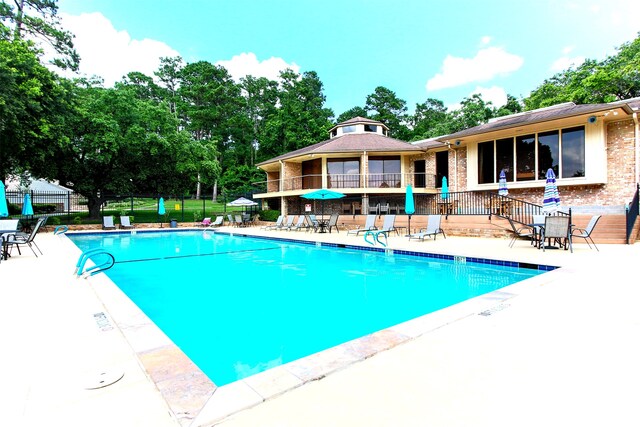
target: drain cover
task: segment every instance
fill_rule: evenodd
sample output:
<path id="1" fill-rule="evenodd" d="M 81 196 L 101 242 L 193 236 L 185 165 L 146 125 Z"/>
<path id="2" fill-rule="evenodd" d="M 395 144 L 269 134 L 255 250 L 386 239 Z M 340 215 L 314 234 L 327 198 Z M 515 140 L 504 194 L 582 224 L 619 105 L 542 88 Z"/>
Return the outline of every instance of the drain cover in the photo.
<path id="1" fill-rule="evenodd" d="M 102 388 L 113 384 L 120 380 L 124 376 L 124 372 L 120 371 L 108 371 L 100 371 L 94 374 L 89 374 L 87 379 L 85 383 L 85 389 L 89 390 Z"/>

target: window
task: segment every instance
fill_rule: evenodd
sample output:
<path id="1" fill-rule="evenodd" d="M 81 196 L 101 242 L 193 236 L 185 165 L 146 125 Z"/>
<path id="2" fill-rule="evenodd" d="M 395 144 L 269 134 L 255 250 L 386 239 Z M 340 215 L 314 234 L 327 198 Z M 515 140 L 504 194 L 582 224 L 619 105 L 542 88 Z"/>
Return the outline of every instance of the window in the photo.
<path id="1" fill-rule="evenodd" d="M 378 125 L 365 124 L 364 127 L 365 132 L 377 132 Z"/>
<path id="2" fill-rule="evenodd" d="M 538 179 L 546 179 L 546 173 L 549 168 L 553 169 L 556 176 L 559 176 L 559 131 L 552 131 L 538 134 Z"/>
<path id="3" fill-rule="evenodd" d="M 564 129 L 561 133 L 562 164 L 561 171 L 562 178 L 583 177 L 585 176 L 585 134 L 584 127 L 578 127 L 576 128 Z"/>
<path id="4" fill-rule="evenodd" d="M 331 132 L 331 136 L 332 138 L 337 136 L 337 127 L 335 130 L 334 128 Z"/>
<path id="5" fill-rule="evenodd" d="M 400 188 L 400 172 L 401 166 L 399 157 L 372 157 L 369 158 L 369 187 L 387 188 L 389 187 Z"/>
<path id="6" fill-rule="evenodd" d="M 527 135 L 525 136 L 520 136 L 516 137 L 516 180 L 519 181 L 536 180 L 535 172 L 536 171 L 535 164 L 536 159 L 535 156 L 535 135 Z"/>
<path id="7" fill-rule="evenodd" d="M 478 184 L 496 183 L 501 170 L 505 170 L 507 181 L 518 181 L 545 180 L 547 169 L 552 168 L 557 176 L 564 178 L 585 177 L 585 131 L 584 126 L 564 129 L 483 142 L 478 144 Z"/>
<path id="8" fill-rule="evenodd" d="M 354 125 L 351 125 L 347 126 L 343 126 L 342 129 L 343 134 L 352 133 L 356 131 L 356 126 Z"/>
<path id="9" fill-rule="evenodd" d="M 514 147 L 513 138 L 507 138 L 505 139 L 496 140 L 496 167 L 494 177 L 499 176 L 501 169 L 505 171 L 507 181 L 514 181 L 513 167 L 514 157 Z M 495 179 L 491 182 L 496 182 Z"/>
<path id="10" fill-rule="evenodd" d="M 494 141 L 489 141 L 478 144 L 478 183 L 480 184 L 493 183 L 494 181 Z"/>
<path id="11" fill-rule="evenodd" d="M 327 160 L 327 164 L 328 184 L 329 188 L 358 188 L 360 185 L 360 161 L 356 157 L 351 159 L 331 159 Z"/>

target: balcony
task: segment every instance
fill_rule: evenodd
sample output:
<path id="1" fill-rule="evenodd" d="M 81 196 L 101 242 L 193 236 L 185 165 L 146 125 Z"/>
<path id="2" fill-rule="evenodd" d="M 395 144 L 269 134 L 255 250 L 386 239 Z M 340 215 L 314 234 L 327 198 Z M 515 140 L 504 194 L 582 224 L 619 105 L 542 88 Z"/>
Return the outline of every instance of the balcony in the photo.
<path id="1" fill-rule="evenodd" d="M 410 183 L 416 190 L 421 188 L 435 190 L 436 176 L 431 174 L 419 173 L 406 174 L 396 173 L 376 173 L 374 174 L 332 174 L 326 176 L 327 188 L 338 190 L 346 190 L 351 189 L 371 193 L 378 189 L 385 192 L 394 192 L 393 188 L 403 192 L 406 187 Z M 274 195 L 286 192 L 301 192 L 322 188 L 323 175 L 304 175 L 295 177 L 257 182 L 254 186 L 267 189 L 266 195 Z M 358 191 L 348 191 L 353 193 Z"/>

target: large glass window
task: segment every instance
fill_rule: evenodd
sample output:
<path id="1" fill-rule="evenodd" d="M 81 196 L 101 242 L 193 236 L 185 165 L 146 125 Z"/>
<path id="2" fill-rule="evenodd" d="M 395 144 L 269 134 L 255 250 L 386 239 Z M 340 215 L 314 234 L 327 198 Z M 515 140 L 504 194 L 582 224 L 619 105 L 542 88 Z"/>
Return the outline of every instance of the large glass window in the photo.
<path id="1" fill-rule="evenodd" d="M 584 126 L 544 132 L 537 134 L 533 134 L 478 143 L 478 184 L 496 183 L 501 170 L 505 170 L 507 181 L 515 181 L 544 180 L 548 169 L 553 169 L 557 177 L 565 178 L 584 177 L 586 168 L 585 155 L 585 131 Z"/>
<path id="2" fill-rule="evenodd" d="M 365 132 L 377 132 L 378 125 L 365 124 L 364 127 Z"/>
<path id="3" fill-rule="evenodd" d="M 538 134 L 538 179 L 545 179 L 547 170 L 551 168 L 558 177 L 559 175 L 559 131 L 551 131 Z"/>
<path id="4" fill-rule="evenodd" d="M 369 186 L 382 188 L 389 187 L 400 188 L 400 176 L 401 166 L 399 157 L 372 157 L 369 158 Z"/>
<path id="5" fill-rule="evenodd" d="M 478 144 L 478 181 L 480 184 L 493 183 L 495 182 L 494 171 L 494 141 L 489 141 Z"/>
<path id="6" fill-rule="evenodd" d="M 496 140 L 496 163 L 495 176 L 499 176 L 500 172 L 504 169 L 507 181 L 513 181 L 514 179 L 513 167 L 514 157 L 514 149 L 513 138 L 508 138 L 504 139 Z"/>
<path id="7" fill-rule="evenodd" d="M 522 181 L 535 180 L 535 135 L 524 135 L 516 137 L 516 181 Z"/>
<path id="8" fill-rule="evenodd" d="M 349 125 L 347 126 L 343 126 L 342 128 L 342 132 L 343 134 L 352 133 L 356 131 L 356 126 L 354 125 Z"/>
<path id="9" fill-rule="evenodd" d="M 583 177 L 585 176 L 585 134 L 584 127 L 565 129 L 561 131 L 562 169 L 562 178 Z"/>
<path id="10" fill-rule="evenodd" d="M 328 184 L 329 188 L 358 188 L 360 185 L 360 161 L 356 157 L 351 159 L 329 159 L 327 162 Z"/>

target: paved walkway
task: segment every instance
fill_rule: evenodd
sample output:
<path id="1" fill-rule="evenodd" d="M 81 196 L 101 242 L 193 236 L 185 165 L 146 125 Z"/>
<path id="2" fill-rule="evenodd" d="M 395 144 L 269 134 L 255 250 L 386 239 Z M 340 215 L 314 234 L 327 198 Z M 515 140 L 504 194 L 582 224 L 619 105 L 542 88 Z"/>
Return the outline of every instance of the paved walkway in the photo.
<path id="1" fill-rule="evenodd" d="M 640 376 L 640 289 L 635 268 L 640 254 L 640 245 L 600 245 L 600 253 L 577 244 L 573 251 L 538 251 L 521 241 L 511 250 L 504 239 L 449 238 L 415 243 L 393 236 L 389 247 L 563 266 L 532 286 L 522 286 L 514 297 L 479 315 L 474 313 L 317 380 L 312 381 L 219 422 L 223 426 L 487 426 L 594 425 L 639 426 Z M 215 424 L 204 409 L 193 422 L 172 411 L 141 365 L 125 335 L 109 321 L 109 314 L 90 282 L 71 277 L 77 255 L 62 238 L 43 233 L 36 238 L 45 255 L 36 258 L 28 249 L 0 264 L 0 396 L 3 409 L 0 424 L 16 426 L 56 425 L 77 426 L 166 426 Z M 353 236 L 239 229 L 235 232 L 353 243 Z M 123 377 L 109 387 L 97 388 L 101 380 L 111 381 Z"/>

